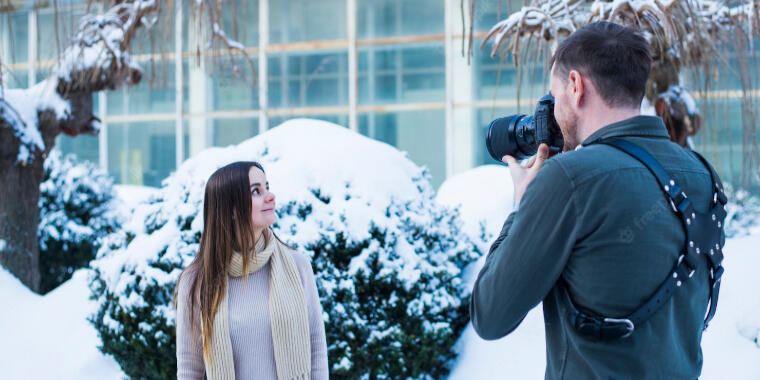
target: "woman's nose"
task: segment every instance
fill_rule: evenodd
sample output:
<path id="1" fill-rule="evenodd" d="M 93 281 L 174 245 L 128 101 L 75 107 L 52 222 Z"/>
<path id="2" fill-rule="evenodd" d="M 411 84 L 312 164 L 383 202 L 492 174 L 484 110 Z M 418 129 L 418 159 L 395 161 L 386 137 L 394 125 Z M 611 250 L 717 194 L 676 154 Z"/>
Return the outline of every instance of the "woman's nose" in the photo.
<path id="1" fill-rule="evenodd" d="M 274 193 L 268 191 L 265 200 L 267 202 L 273 202 L 275 200 L 275 196 Z"/>

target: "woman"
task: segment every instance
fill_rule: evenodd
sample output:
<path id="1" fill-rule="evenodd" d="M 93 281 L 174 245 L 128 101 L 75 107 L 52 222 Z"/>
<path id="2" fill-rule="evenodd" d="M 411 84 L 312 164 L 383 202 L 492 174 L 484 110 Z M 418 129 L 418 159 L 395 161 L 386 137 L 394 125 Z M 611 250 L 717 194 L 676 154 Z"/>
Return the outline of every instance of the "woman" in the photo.
<path id="1" fill-rule="evenodd" d="M 209 380 L 228 379 L 328 379 L 325 333 L 321 309 L 309 258 L 294 252 L 274 235 L 269 227 L 276 221 L 274 196 L 271 192 L 262 166 L 255 162 L 235 162 L 216 171 L 209 179 L 205 189 L 204 208 L 204 225 L 198 254 L 181 275 L 175 290 L 178 379 L 203 379 L 205 373 Z"/>

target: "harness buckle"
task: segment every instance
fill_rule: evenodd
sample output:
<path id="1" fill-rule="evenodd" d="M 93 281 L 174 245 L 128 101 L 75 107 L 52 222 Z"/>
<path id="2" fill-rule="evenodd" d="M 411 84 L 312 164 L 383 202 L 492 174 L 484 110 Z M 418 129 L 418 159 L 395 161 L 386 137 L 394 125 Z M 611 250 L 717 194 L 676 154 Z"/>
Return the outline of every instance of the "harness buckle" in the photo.
<path id="1" fill-rule="evenodd" d="M 694 275 L 695 271 L 695 268 L 692 268 L 688 261 L 686 262 L 686 266 L 690 271 L 688 277 L 690 278 Z M 681 263 L 684 259 L 686 255 L 685 254 L 681 254 L 678 258 L 678 263 L 676 264 L 681 264 Z"/>
<path id="2" fill-rule="evenodd" d="M 606 323 L 620 325 L 624 325 L 627 332 L 619 338 L 625 338 L 629 337 L 632 333 L 634 331 L 635 327 L 633 323 L 630 319 L 624 318 L 626 319 L 610 318 L 604 318 L 604 322 Z"/>
<path id="3" fill-rule="evenodd" d="M 675 213 L 678 213 L 678 210 L 675 204 L 674 203 L 672 198 L 668 197 L 668 199 L 672 209 Z"/>

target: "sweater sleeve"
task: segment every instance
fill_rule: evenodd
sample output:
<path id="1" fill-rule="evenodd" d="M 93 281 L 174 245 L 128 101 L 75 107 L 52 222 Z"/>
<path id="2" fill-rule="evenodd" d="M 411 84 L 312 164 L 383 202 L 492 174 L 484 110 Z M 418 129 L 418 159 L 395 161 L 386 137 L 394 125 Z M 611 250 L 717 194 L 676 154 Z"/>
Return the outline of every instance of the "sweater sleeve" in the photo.
<path id="1" fill-rule="evenodd" d="M 176 342 L 177 380 L 203 380 L 205 370 L 202 355 L 202 340 L 200 334 L 200 318 L 199 313 L 195 313 L 194 326 L 190 326 L 190 308 L 188 296 L 191 282 L 187 275 L 183 275 L 179 282 L 176 316 Z"/>
<path id="2" fill-rule="evenodd" d="M 311 380 L 325 380 L 329 378 L 327 351 L 324 322 L 322 315 L 322 309 L 317 290 L 314 275 L 308 258 L 304 255 L 296 253 L 299 270 L 304 289 L 305 298 L 306 298 L 309 323 L 311 354 Z"/>

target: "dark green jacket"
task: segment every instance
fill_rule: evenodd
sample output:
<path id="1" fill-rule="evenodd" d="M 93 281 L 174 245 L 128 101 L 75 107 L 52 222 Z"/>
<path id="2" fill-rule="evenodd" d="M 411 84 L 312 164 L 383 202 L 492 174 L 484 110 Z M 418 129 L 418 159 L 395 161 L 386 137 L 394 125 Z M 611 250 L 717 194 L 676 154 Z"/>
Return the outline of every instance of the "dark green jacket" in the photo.
<path id="1" fill-rule="evenodd" d="M 566 310 L 555 285 L 560 278 L 567 283 L 571 297 L 580 310 L 607 317 L 625 317 L 641 305 L 666 278 L 684 247 L 685 232 L 678 217 L 673 213 L 653 175 L 634 158 L 610 146 L 589 143 L 596 140 L 615 136 L 636 143 L 652 154 L 686 192 L 697 211 L 707 212 L 712 198 L 710 174 L 693 153 L 669 141 L 667 131 L 660 117 L 638 116 L 603 127 L 588 138 L 580 149 L 560 154 L 546 161 L 526 191 L 517 211 L 509 215 L 474 285 L 470 309 L 473 326 L 483 339 L 498 339 L 512 332 L 534 306 L 543 301 L 547 349 L 546 379 L 695 379 L 700 375 L 702 360 L 700 343 L 709 294 L 708 265 L 702 256 L 695 275 L 680 288 L 666 305 L 625 339 L 600 341 L 578 334 L 568 321 Z"/>

